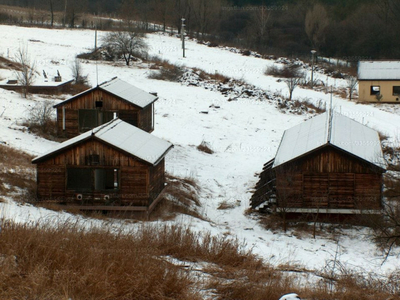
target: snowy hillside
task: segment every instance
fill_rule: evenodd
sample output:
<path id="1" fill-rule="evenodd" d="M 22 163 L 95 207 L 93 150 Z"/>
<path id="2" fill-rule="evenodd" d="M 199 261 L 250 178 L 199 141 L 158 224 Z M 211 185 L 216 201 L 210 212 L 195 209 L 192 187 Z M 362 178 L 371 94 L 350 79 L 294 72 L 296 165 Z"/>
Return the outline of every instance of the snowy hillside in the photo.
<path id="1" fill-rule="evenodd" d="M 292 234 L 275 233 L 262 228 L 255 217 L 246 215 L 252 190 L 264 163 L 274 157 L 282 135 L 285 130 L 309 118 L 310 114 L 300 115 L 280 112 L 273 103 L 246 98 L 230 101 L 221 93 L 207 89 L 170 82 L 148 79 L 151 70 L 144 63 L 127 67 L 120 63 L 96 63 L 92 61 L 82 61 L 84 74 L 88 74 L 90 83 L 94 85 L 116 76 L 146 91 L 157 92 L 160 99 L 156 102 L 155 129 L 153 134 L 176 145 L 166 158 L 166 171 L 172 174 L 192 177 L 198 180 L 201 190 L 200 200 L 202 204 L 201 212 L 209 221 L 204 221 L 186 216 L 178 217 L 174 222 L 188 224 L 195 230 L 206 230 L 218 235 L 228 235 L 245 241 L 248 247 L 271 263 L 277 265 L 289 262 L 311 269 L 320 270 L 337 254 L 342 265 L 362 273 L 375 273 L 383 276 L 389 272 L 400 268 L 400 262 L 398 249 L 384 262 L 384 254 L 363 236 L 367 231 L 345 230 L 337 240 L 320 237 L 313 239 L 309 236 L 297 237 Z M 264 74 L 265 68 L 277 62 L 231 52 L 227 49 L 212 48 L 190 41 L 186 42 L 186 58 L 182 58 L 180 39 L 153 33 L 147 37 L 151 54 L 167 60 L 174 64 L 202 69 L 210 73 L 217 72 L 229 77 L 242 80 L 273 93 L 288 94 L 286 84 Z M 54 30 L 0 26 L 0 55 L 12 58 L 20 46 L 27 46 L 32 59 L 36 61 L 37 71 L 55 72 L 59 70 L 62 76 L 71 77 L 70 66 L 77 54 L 90 51 L 94 44 L 94 32 L 87 30 Z M 20 124 L 33 104 L 44 99 L 38 96 L 23 100 L 18 93 L 0 90 L 0 141 L 34 155 L 39 155 L 49 150 L 55 143 L 29 134 Z M 387 104 L 383 108 L 373 105 L 358 104 L 333 96 L 333 107 L 345 115 L 382 132 L 394 143 L 400 140 L 400 111 Z M 7 203 L 0 203 L 0 216 L 24 221 L 51 218 L 68 218 L 72 216 L 26 206 L 19 206 L 11 201 Z M 297 100 L 307 99 L 313 102 L 329 103 L 330 94 L 297 88 L 293 96 Z M 344 82 L 319 73 L 315 76 L 330 85 L 344 86 Z M 207 142 L 215 153 L 207 154 L 195 149 L 203 141 Z M 0 69 L 0 78 L 5 79 L 14 76 L 11 71 Z M 231 204 L 232 209 L 217 210 L 222 201 Z M 61 99 L 53 99 L 57 104 Z M 98 80 L 96 74 L 98 68 Z"/>

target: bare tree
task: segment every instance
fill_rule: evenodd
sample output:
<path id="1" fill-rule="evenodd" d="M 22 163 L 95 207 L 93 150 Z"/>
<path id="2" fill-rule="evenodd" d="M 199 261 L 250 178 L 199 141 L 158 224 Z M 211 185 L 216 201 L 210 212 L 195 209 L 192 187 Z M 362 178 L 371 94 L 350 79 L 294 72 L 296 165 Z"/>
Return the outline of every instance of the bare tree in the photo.
<path id="1" fill-rule="evenodd" d="M 324 32 L 326 28 L 329 24 L 328 15 L 323 5 L 317 3 L 312 9 L 307 12 L 305 20 L 305 29 L 306 33 L 310 40 L 314 48 L 318 49 L 320 45 L 323 41 L 324 36 Z"/>
<path id="2" fill-rule="evenodd" d="M 350 75 L 346 77 L 347 87 L 349 91 L 349 98 L 350 102 L 352 100 L 352 96 L 358 82 L 356 77 Z"/>
<path id="3" fill-rule="evenodd" d="M 210 29 L 214 27 L 215 29 L 217 26 L 218 16 L 221 9 L 221 1 L 211 0 L 189 0 L 189 7 L 191 10 L 193 17 L 193 24 L 195 28 L 198 37 L 204 38 L 206 33 L 210 33 Z"/>
<path id="4" fill-rule="evenodd" d="M 53 4 L 53 0 L 49 0 L 50 7 L 51 21 L 51 27 L 53 27 L 54 19 L 54 13 Z"/>
<path id="5" fill-rule="evenodd" d="M 297 77 L 293 77 L 284 80 L 288 87 L 289 91 L 289 99 L 291 102 L 292 98 L 293 92 L 296 87 L 300 84 L 301 80 L 302 79 Z"/>
<path id="6" fill-rule="evenodd" d="M 36 73 L 35 68 L 35 62 L 31 62 L 30 58 L 28 54 L 28 48 L 26 47 L 21 46 L 18 50 L 16 56 L 15 55 L 16 62 L 20 64 L 20 69 L 21 70 L 16 73 L 18 81 L 22 86 L 23 87 L 22 89 L 23 95 L 26 99 L 28 92 L 29 94 L 29 88 L 32 84 Z"/>
<path id="7" fill-rule="evenodd" d="M 136 56 L 141 56 L 147 52 L 148 46 L 143 38 L 143 34 L 131 31 L 121 31 L 117 32 L 111 32 L 106 35 L 103 41 L 103 46 L 113 52 L 113 57 L 123 57 L 127 66 L 129 66 L 132 59 Z"/>
<path id="8" fill-rule="evenodd" d="M 87 84 L 87 79 L 88 75 L 85 75 L 85 77 L 82 73 L 82 66 L 79 60 L 80 59 L 75 59 L 71 64 L 70 68 L 74 79 L 76 84 Z"/>

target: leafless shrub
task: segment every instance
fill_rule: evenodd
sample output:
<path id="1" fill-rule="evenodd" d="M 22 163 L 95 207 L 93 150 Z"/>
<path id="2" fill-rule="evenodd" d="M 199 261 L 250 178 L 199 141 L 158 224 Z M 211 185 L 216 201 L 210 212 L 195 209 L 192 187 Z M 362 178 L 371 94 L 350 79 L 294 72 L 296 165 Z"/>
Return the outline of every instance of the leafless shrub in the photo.
<path id="1" fill-rule="evenodd" d="M 76 58 L 72 63 L 70 67 L 72 73 L 73 79 L 74 77 L 75 84 L 87 85 L 88 81 L 88 75 L 83 75 L 82 72 L 83 74 L 82 66 L 79 60 L 79 59 Z"/>
<path id="2" fill-rule="evenodd" d="M 287 64 L 289 65 L 285 65 L 281 68 L 275 65 L 272 66 L 267 68 L 264 75 L 268 75 L 276 77 L 285 78 L 298 78 L 303 77 L 303 73 L 302 72 L 301 67 L 295 64 Z"/>
<path id="3" fill-rule="evenodd" d="M 34 78 L 36 74 L 35 67 L 35 63 L 31 61 L 28 53 L 28 49 L 27 47 L 23 47 L 21 46 L 18 50 L 15 58 L 17 63 L 21 66 L 21 69 L 17 72 L 16 73 L 18 80 L 19 84 L 23 87 L 22 91 L 23 95 L 26 99 L 28 92 L 29 94 L 29 87 L 33 84 Z"/>
<path id="4" fill-rule="evenodd" d="M 23 125 L 27 126 L 31 131 L 41 136 L 46 138 L 53 139 L 56 137 L 56 123 L 54 114 L 53 103 L 48 100 L 44 100 L 46 101 L 36 103 L 30 110 L 28 114 L 28 118 L 25 121 Z"/>

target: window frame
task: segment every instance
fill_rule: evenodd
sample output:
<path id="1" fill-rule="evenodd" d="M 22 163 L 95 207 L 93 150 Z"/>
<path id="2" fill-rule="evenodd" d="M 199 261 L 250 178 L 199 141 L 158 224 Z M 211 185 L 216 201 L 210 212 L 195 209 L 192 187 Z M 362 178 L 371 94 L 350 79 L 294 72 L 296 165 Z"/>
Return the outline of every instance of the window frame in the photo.
<path id="1" fill-rule="evenodd" d="M 98 192 L 116 192 L 120 191 L 121 181 L 120 183 L 121 178 L 120 169 L 113 167 L 101 167 L 97 166 L 93 167 L 71 166 L 67 166 L 66 171 L 66 191 L 73 191 L 85 193 Z M 79 186 L 74 186 L 71 184 L 70 177 L 71 173 L 80 172 L 78 171 L 85 173 L 86 178 L 81 177 L 75 180 L 80 183 L 84 182 L 89 184 L 83 185 L 82 184 L 83 188 Z M 101 185 L 101 188 L 96 187 L 96 185 Z M 91 177 L 88 179 L 88 183 L 87 181 L 86 177 Z M 103 177 L 98 178 L 99 174 Z M 110 182 L 111 184 L 114 187 L 110 187 Z"/>
<path id="2" fill-rule="evenodd" d="M 399 96 L 400 94 L 400 86 L 393 86 L 392 89 L 392 95 L 395 96 Z M 399 89 L 397 90 L 399 91 L 395 92 L 395 88 Z"/>
<path id="3" fill-rule="evenodd" d="M 381 90 L 380 91 L 380 86 L 378 85 L 371 85 L 370 88 L 370 95 L 375 96 L 380 94 Z M 378 91 L 377 92 L 373 90 L 374 88 L 378 88 Z"/>
<path id="4" fill-rule="evenodd" d="M 98 108 L 94 109 L 78 109 L 78 128 L 79 132 L 85 132 L 104 124 L 112 120 L 116 117 L 118 117 L 118 112 L 114 111 L 105 110 L 101 110 Z M 85 126 L 84 123 L 85 120 L 83 120 L 89 116 L 89 120 L 90 124 Z"/>

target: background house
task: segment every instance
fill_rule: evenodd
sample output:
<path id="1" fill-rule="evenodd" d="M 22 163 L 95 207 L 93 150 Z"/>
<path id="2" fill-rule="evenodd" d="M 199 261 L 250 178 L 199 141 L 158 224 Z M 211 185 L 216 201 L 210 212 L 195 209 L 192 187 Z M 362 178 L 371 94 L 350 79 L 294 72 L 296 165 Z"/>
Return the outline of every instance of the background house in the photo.
<path id="1" fill-rule="evenodd" d="M 173 145 L 119 119 L 115 119 L 103 125 L 60 144 L 53 150 L 36 158 L 32 162 L 37 165 L 37 195 L 39 201 L 75 206 L 82 210 L 112 210 L 151 211 L 158 201 L 158 197 L 164 187 L 165 179 L 164 158 Z"/>
<path id="2" fill-rule="evenodd" d="M 251 207 L 260 208 L 267 206 L 275 206 L 278 210 L 293 213 L 319 213 L 338 214 L 379 213 L 381 208 L 382 188 L 382 175 L 385 171 L 385 162 L 383 158 L 379 137 L 377 132 L 349 118 L 337 113 L 331 112 L 322 114 L 285 131 L 275 158 L 265 164 L 255 191 L 251 199 Z"/>
<path id="3" fill-rule="evenodd" d="M 30 93 L 37 93 L 50 94 L 59 93 L 68 90 L 74 80 L 70 78 L 66 79 L 62 78 L 60 74 L 52 76 L 48 74 L 43 70 L 43 76 L 38 76 L 33 78 L 33 82 L 28 87 Z M 8 78 L 10 79 L 0 80 L 0 87 L 7 90 L 11 90 L 20 92 L 27 88 L 26 86 L 22 84 L 17 78 Z"/>
<path id="4" fill-rule="evenodd" d="M 369 102 L 399 102 L 400 96 L 400 61 L 359 61 L 358 68 L 359 100 Z"/>
<path id="5" fill-rule="evenodd" d="M 147 132 L 152 132 L 154 129 L 154 103 L 159 97 L 146 92 L 118 78 L 113 79 L 100 85 L 76 95 L 54 106 L 57 110 L 57 127 L 59 135 L 63 137 L 70 138 L 80 134 L 105 123 L 117 117 Z"/>

